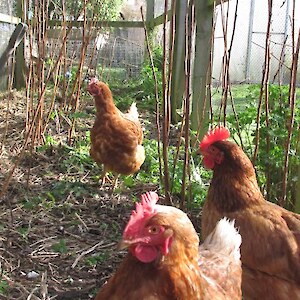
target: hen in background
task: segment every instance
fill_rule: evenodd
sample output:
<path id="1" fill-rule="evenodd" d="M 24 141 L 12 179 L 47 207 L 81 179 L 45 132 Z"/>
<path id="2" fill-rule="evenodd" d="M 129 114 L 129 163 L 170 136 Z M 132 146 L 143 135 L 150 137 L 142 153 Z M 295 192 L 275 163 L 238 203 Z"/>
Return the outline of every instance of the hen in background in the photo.
<path id="1" fill-rule="evenodd" d="M 207 199 L 204 205 L 202 215 L 202 234 L 205 239 L 214 229 L 219 220 L 225 217 L 236 220 L 236 224 L 242 237 L 241 256 L 243 271 L 242 285 L 243 297 L 247 299 L 281 300 L 294 299 L 300 299 L 300 216 L 281 207 L 265 200 L 258 185 L 254 168 L 250 160 L 240 147 L 227 139 L 231 135 L 226 128 L 220 127 L 211 131 L 205 136 L 200 144 L 199 151 L 204 156 L 203 161 L 205 167 L 213 170 L 213 176 L 209 189 Z"/>
<path id="2" fill-rule="evenodd" d="M 188 216 L 182 211 L 174 207 L 155 204 L 159 196 L 152 191 L 142 195 L 142 203 L 136 203 L 136 210 L 132 212 L 130 219 L 123 233 L 123 237 L 119 245 L 119 249 L 128 248 L 129 252 L 116 272 L 100 290 L 95 300 L 147 300 L 194 300 L 198 299 L 217 300 L 226 299 L 230 300 L 241 299 L 241 274 L 240 251 L 241 238 L 234 227 L 234 223 L 224 219 L 219 222 L 213 232 L 199 248 L 199 238 Z"/>
<path id="3" fill-rule="evenodd" d="M 121 174 L 128 175 L 135 173 L 139 170 L 145 159 L 145 151 L 142 145 L 143 137 L 143 131 L 138 118 L 138 111 L 134 102 L 127 113 L 120 112 L 114 103 L 111 91 L 106 84 L 93 77 L 87 87 L 90 94 L 94 97 L 96 109 L 96 118 L 91 133 L 91 144 L 90 155 L 97 164 L 103 164 L 102 185 L 105 183 L 106 174 L 110 171 L 117 175 Z M 114 186 L 116 182 L 117 176 L 115 176 Z"/>

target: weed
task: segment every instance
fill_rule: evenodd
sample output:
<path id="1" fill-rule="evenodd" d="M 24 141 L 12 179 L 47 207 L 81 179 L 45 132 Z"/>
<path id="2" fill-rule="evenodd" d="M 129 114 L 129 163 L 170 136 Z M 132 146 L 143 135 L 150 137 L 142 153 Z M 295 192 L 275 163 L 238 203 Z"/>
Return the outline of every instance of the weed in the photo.
<path id="1" fill-rule="evenodd" d="M 58 243 L 52 245 L 53 252 L 54 251 L 58 253 L 64 254 L 68 252 L 69 249 L 68 248 L 66 244 L 66 241 L 64 239 L 60 239 Z"/>
<path id="2" fill-rule="evenodd" d="M 17 227 L 17 231 L 24 240 L 27 241 L 30 229 L 28 226 L 22 226 L 18 228 Z"/>
<path id="3" fill-rule="evenodd" d="M 256 163 L 257 174 L 260 185 L 269 199 L 275 202 L 281 197 L 282 178 L 285 155 L 285 150 L 288 131 L 287 125 L 290 117 L 289 96 L 289 86 L 269 85 L 269 120 L 270 126 L 266 128 L 266 115 L 263 110 L 260 120 L 260 128 L 259 151 Z M 260 87 L 257 85 L 251 85 L 245 90 L 248 92 L 244 94 L 244 105 L 242 109 L 240 108 L 238 112 L 239 123 L 244 143 L 245 151 L 251 159 L 255 143 L 255 138 L 257 106 L 259 97 Z M 296 156 L 297 142 L 298 135 L 293 133 L 291 143 L 290 159 L 289 168 L 288 197 L 293 203 L 295 200 L 295 184 L 297 180 L 297 169 L 300 163 L 299 156 Z M 299 128 L 300 124 L 300 99 L 296 97 L 296 107 L 294 128 Z M 233 137 L 236 137 L 236 122 L 233 115 L 229 115 L 227 121 L 232 132 Z M 267 191 L 267 178 L 269 178 L 270 185 Z M 270 143 L 268 150 L 267 142 L 268 138 Z"/>
<path id="4" fill-rule="evenodd" d="M 147 154 L 141 169 L 137 174 L 135 178 L 129 177 L 124 178 L 124 185 L 130 189 L 137 181 L 147 184 L 147 183 L 160 184 L 160 176 L 158 152 L 158 145 L 156 140 L 144 139 L 143 145 Z M 186 199 L 190 199 L 189 203 L 189 207 L 200 206 L 203 202 L 207 192 L 208 184 L 211 174 L 203 168 L 194 162 L 195 158 L 191 158 L 192 163 L 191 168 L 191 177 L 189 181 L 186 193 Z M 183 159 L 180 155 L 175 168 L 174 167 L 174 163 L 176 152 L 176 146 L 168 146 L 168 153 L 169 161 L 168 161 L 171 178 L 171 193 L 175 195 L 180 195 L 182 186 L 183 168 Z M 179 153 L 183 153 L 184 149 L 182 145 Z"/>
<path id="5" fill-rule="evenodd" d="M 85 263 L 86 265 L 91 266 L 96 266 L 98 262 L 99 264 L 100 262 L 100 264 L 107 260 L 109 257 L 109 253 L 107 252 L 101 252 L 103 253 L 99 253 L 96 255 L 91 256 L 87 258 L 86 257 Z"/>
<path id="6" fill-rule="evenodd" d="M 7 281 L 2 279 L 0 279 L 0 295 L 4 295 L 3 296 L 7 295 L 7 293 L 9 286 Z"/>
<path id="7" fill-rule="evenodd" d="M 70 173 L 73 172 L 82 172 L 82 173 L 87 169 L 91 169 L 91 168 L 94 163 L 91 157 L 90 158 L 89 150 L 90 148 L 89 139 L 85 139 L 87 140 L 81 140 L 80 142 L 76 142 L 74 146 L 72 147 L 65 145 L 63 149 L 64 153 L 64 158 L 60 165 L 62 169 L 62 171 Z"/>
<path id="8" fill-rule="evenodd" d="M 58 144 L 58 142 L 50 135 L 45 135 L 45 140 L 44 145 L 40 146 L 37 147 L 37 151 L 40 152 L 47 150 L 50 147 Z"/>
<path id="9" fill-rule="evenodd" d="M 36 209 L 39 205 L 42 200 L 41 197 L 37 197 L 27 198 L 26 196 L 24 200 L 23 198 L 22 205 L 23 203 L 23 208 L 26 210 L 36 210 Z"/>

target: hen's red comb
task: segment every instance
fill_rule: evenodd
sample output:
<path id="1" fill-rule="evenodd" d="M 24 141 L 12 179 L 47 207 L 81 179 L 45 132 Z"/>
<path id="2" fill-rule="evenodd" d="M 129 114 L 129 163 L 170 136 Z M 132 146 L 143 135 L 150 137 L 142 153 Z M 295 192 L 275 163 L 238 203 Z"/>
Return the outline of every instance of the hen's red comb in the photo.
<path id="1" fill-rule="evenodd" d="M 224 140 L 230 137 L 230 133 L 228 129 L 224 127 L 217 127 L 214 129 L 209 131 L 203 138 L 201 142 L 199 147 L 202 151 L 207 149 L 207 147 L 208 147 L 215 142 L 219 141 Z"/>
<path id="2" fill-rule="evenodd" d="M 142 222 L 155 213 L 155 205 L 158 201 L 158 197 L 157 193 L 153 192 L 148 192 L 146 193 L 141 195 L 141 203 L 136 202 L 136 209 L 135 211 L 133 210 L 129 221 L 124 231 L 123 235 L 134 235 L 134 233 L 138 231 L 141 226 L 141 222 Z"/>

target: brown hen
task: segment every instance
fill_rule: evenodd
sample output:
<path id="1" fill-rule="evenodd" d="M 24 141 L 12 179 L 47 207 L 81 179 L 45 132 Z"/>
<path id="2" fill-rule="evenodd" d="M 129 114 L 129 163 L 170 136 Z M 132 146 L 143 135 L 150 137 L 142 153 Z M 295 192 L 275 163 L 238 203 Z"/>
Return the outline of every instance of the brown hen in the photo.
<path id="1" fill-rule="evenodd" d="M 225 217 L 236 220 L 236 224 L 242 237 L 241 256 L 243 270 L 242 289 L 244 299 L 250 299 L 277 300 L 300 299 L 300 216 L 281 207 L 265 200 L 257 183 L 255 171 L 251 162 L 242 149 L 234 143 L 226 140 L 230 135 L 227 129 L 221 127 L 211 131 L 202 140 L 199 150 L 204 156 L 203 161 L 206 167 L 213 170 L 213 175 L 204 207 L 202 217 L 202 233 L 204 238 L 209 235 L 220 219 Z"/>
<path id="2" fill-rule="evenodd" d="M 142 196 L 142 203 L 136 203 L 136 211 L 133 211 L 130 219 L 123 233 L 123 240 L 119 243 L 120 248 L 128 248 L 129 252 L 116 272 L 100 290 L 95 300 L 196 300 L 200 299 L 213 300 L 219 300 L 223 299 L 234 300 L 241 299 L 241 274 L 240 251 L 241 238 L 234 227 L 234 223 L 224 219 L 220 221 L 214 231 L 199 248 L 199 238 L 191 222 L 185 213 L 174 207 L 155 204 L 159 198 L 156 193 L 150 192 Z"/>
<path id="3" fill-rule="evenodd" d="M 142 128 L 138 118 L 137 108 L 135 103 L 132 104 L 128 112 L 124 114 L 118 110 L 114 103 L 111 91 L 106 84 L 94 78 L 90 81 L 87 90 L 95 98 L 96 114 L 96 118 L 91 133 L 91 144 L 90 155 L 97 164 L 103 164 L 103 175 L 102 173 L 103 184 L 105 181 L 106 173 L 110 171 L 116 175 L 120 174 L 127 175 L 133 174 L 139 170 L 145 159 L 144 147 L 142 146 L 143 136 Z"/>

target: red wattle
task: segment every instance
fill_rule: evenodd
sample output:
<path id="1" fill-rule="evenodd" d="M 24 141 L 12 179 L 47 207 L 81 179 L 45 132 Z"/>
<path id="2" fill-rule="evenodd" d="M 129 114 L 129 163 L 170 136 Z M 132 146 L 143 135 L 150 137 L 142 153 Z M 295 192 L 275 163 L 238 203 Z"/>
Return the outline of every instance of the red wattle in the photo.
<path id="1" fill-rule="evenodd" d="M 203 161 L 204 166 L 208 169 L 213 169 L 215 165 L 215 163 L 211 158 L 204 156 Z"/>
<path id="2" fill-rule="evenodd" d="M 137 259 L 144 263 L 149 263 L 153 261 L 157 258 L 158 252 L 156 248 L 152 246 L 138 244 L 138 245 L 135 246 L 133 250 L 133 254 L 135 255 Z"/>

